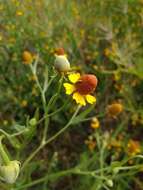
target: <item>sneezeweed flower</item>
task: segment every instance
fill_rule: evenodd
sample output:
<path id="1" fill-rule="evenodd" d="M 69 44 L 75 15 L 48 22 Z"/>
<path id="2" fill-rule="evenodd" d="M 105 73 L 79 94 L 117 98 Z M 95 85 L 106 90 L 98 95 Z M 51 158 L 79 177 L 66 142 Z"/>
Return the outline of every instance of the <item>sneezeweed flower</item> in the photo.
<path id="1" fill-rule="evenodd" d="M 97 117 L 93 117 L 91 121 L 90 127 L 94 129 L 96 129 L 100 127 L 100 123 Z"/>
<path id="2" fill-rule="evenodd" d="M 0 175 L 5 182 L 11 184 L 15 183 L 16 180 L 19 174 L 20 170 L 20 162 L 16 160 L 12 161 L 11 161 L 6 165 L 1 165 L 0 168 Z"/>
<path id="3" fill-rule="evenodd" d="M 16 16 L 23 16 L 24 12 L 23 14 L 23 11 L 17 10 L 16 12 Z"/>
<path id="4" fill-rule="evenodd" d="M 81 76 L 79 73 L 74 73 L 69 75 L 68 76 L 68 77 L 71 83 L 64 83 L 64 85 L 66 92 L 67 95 L 72 95 L 72 98 L 77 102 L 75 103 L 82 105 L 80 106 L 84 106 L 86 105 L 86 101 L 90 104 L 94 104 L 96 102 L 96 98 L 90 94 L 93 93 L 95 91 L 97 84 L 97 79 L 95 75 L 89 74 L 85 74 Z"/>
<path id="5" fill-rule="evenodd" d="M 59 72 L 64 72 L 62 73 L 70 71 L 70 64 L 65 53 L 64 49 L 63 48 L 59 48 L 55 50 L 55 58 L 54 65 L 55 69 Z"/>
<path id="6" fill-rule="evenodd" d="M 21 107 L 26 107 L 28 104 L 27 100 L 22 100 L 21 105 Z"/>
<path id="7" fill-rule="evenodd" d="M 24 51 L 22 55 L 23 63 L 27 65 L 32 63 L 33 59 L 33 54 L 32 56 L 31 52 L 27 51 Z"/>
<path id="8" fill-rule="evenodd" d="M 86 146 L 87 145 L 89 150 L 92 151 L 95 149 L 96 145 L 96 141 L 91 137 L 90 137 L 86 140 L 85 141 Z"/>
<path id="9" fill-rule="evenodd" d="M 135 140 L 130 139 L 127 145 L 127 154 L 130 156 L 135 156 L 137 154 L 141 153 L 141 149 L 140 142 Z"/>
<path id="10" fill-rule="evenodd" d="M 116 150 L 116 152 L 119 152 L 117 153 L 121 152 L 122 148 L 122 144 L 120 140 L 118 139 L 114 139 L 110 141 L 107 148 L 109 149 L 113 149 L 112 148 Z"/>
<path id="11" fill-rule="evenodd" d="M 110 117 L 116 118 L 123 110 L 123 105 L 120 103 L 114 103 L 112 104 L 107 106 L 107 115 Z"/>

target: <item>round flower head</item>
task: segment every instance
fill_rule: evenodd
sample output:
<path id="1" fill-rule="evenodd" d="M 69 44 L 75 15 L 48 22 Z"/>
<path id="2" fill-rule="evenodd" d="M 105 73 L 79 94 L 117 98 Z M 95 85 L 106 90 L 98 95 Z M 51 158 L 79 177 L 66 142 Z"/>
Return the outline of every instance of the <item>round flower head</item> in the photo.
<path id="1" fill-rule="evenodd" d="M 135 156 L 137 154 L 141 153 L 141 146 L 139 141 L 134 140 L 130 139 L 127 145 L 127 154 L 131 156 Z"/>
<path id="2" fill-rule="evenodd" d="M 107 114 L 112 117 L 115 117 L 123 111 L 123 105 L 120 103 L 114 103 L 110 105 L 108 105 L 107 110 Z"/>
<path id="3" fill-rule="evenodd" d="M 63 48 L 58 48 L 56 49 L 55 49 L 54 53 L 55 51 L 55 55 L 65 55 L 65 52 Z"/>
<path id="4" fill-rule="evenodd" d="M 60 49 L 56 49 L 55 52 L 55 60 L 54 65 L 55 69 L 59 71 L 60 72 L 66 72 L 70 70 L 70 64 L 67 58 L 63 48 L 58 48 Z"/>
<path id="5" fill-rule="evenodd" d="M 31 64 L 33 60 L 33 58 L 32 54 L 28 51 L 24 51 L 22 55 L 23 63 L 26 64 Z"/>
<path id="6" fill-rule="evenodd" d="M 0 168 L 0 174 L 3 180 L 8 183 L 11 184 L 13 184 L 16 180 L 19 174 L 20 170 L 20 162 L 15 160 L 14 161 L 10 161 L 8 165 L 1 165 Z"/>
<path id="7" fill-rule="evenodd" d="M 97 117 L 93 117 L 91 121 L 91 126 L 90 124 L 91 128 L 96 129 L 100 127 L 100 123 Z"/>
<path id="8" fill-rule="evenodd" d="M 72 96 L 76 103 L 81 105 L 84 106 L 86 105 L 86 101 L 91 104 L 95 103 L 96 102 L 96 98 L 89 93 L 93 93 L 96 88 L 97 84 L 97 79 L 95 75 L 89 74 L 85 74 L 81 76 L 80 75 L 79 73 L 73 73 L 68 76 L 69 79 L 72 84 L 68 83 L 64 83 L 65 91 L 66 89 L 66 94 L 70 95 L 73 94 Z"/>

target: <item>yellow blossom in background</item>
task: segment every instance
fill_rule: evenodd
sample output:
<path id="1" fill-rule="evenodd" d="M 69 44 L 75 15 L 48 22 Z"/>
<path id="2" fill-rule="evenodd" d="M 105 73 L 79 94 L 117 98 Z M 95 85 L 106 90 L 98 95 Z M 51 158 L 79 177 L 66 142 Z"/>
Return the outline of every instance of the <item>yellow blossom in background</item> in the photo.
<path id="1" fill-rule="evenodd" d="M 23 63 L 26 64 L 31 64 L 33 60 L 33 54 L 32 56 L 31 52 L 27 51 L 24 51 L 22 55 Z"/>
<path id="2" fill-rule="evenodd" d="M 111 54 L 111 50 L 109 48 L 105 48 L 104 51 L 105 56 L 107 56 L 107 57 Z"/>
<path id="3" fill-rule="evenodd" d="M 113 76 L 113 80 L 115 81 L 119 81 L 121 78 L 121 73 L 119 73 L 118 71 L 114 73 Z"/>
<path id="4" fill-rule="evenodd" d="M 114 118 L 118 115 L 123 111 L 123 105 L 120 103 L 114 103 L 112 104 L 107 106 L 107 113 L 109 117 L 113 117 Z"/>
<path id="5" fill-rule="evenodd" d="M 1 42 L 3 38 L 1 34 L 0 36 L 0 40 Z"/>
<path id="6" fill-rule="evenodd" d="M 24 15 L 23 11 L 17 10 L 16 12 L 16 16 L 23 16 Z"/>
<path id="7" fill-rule="evenodd" d="M 89 140 L 85 140 L 85 144 L 87 145 L 89 150 L 92 151 L 95 149 L 96 145 L 96 141 L 92 139 L 87 139 Z"/>
<path id="8" fill-rule="evenodd" d="M 93 117 L 91 121 L 90 127 L 94 129 L 96 129 L 100 127 L 100 123 L 98 119 L 99 118 Z"/>
<path id="9" fill-rule="evenodd" d="M 28 104 L 27 100 L 22 100 L 21 105 L 21 107 L 26 107 Z"/>
<path id="10" fill-rule="evenodd" d="M 130 139 L 127 145 L 127 154 L 130 156 L 135 156 L 137 154 L 141 153 L 141 148 L 140 143 L 141 142 L 137 141 L 131 139 L 131 141 Z"/>
<path id="11" fill-rule="evenodd" d="M 72 95 L 72 97 L 76 102 L 76 103 L 81 105 L 84 106 L 86 105 L 86 101 L 87 102 L 90 104 L 94 104 L 96 102 L 96 98 L 89 93 L 92 93 L 94 91 L 97 85 L 97 80 L 96 76 L 92 75 L 84 75 L 82 76 L 78 73 L 74 73 L 69 75 L 68 74 L 69 81 L 72 83 L 64 83 L 64 85 L 66 92 L 67 95 Z"/>

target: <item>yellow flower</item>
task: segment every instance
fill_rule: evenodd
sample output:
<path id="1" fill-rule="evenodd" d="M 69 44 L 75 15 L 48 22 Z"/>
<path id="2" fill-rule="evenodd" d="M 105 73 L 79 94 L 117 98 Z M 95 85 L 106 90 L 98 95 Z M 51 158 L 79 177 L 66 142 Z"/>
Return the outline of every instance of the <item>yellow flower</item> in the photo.
<path id="1" fill-rule="evenodd" d="M 120 103 L 114 103 L 110 105 L 108 105 L 107 110 L 107 114 L 111 117 L 115 117 L 123 111 L 123 105 Z"/>
<path id="2" fill-rule="evenodd" d="M 95 149 L 96 145 L 96 144 L 95 140 L 91 139 L 89 139 L 85 141 L 85 143 L 88 147 L 90 151 L 93 151 Z"/>
<path id="3" fill-rule="evenodd" d="M 21 105 L 21 107 L 26 107 L 28 104 L 29 103 L 25 100 L 22 100 Z"/>
<path id="4" fill-rule="evenodd" d="M 127 154 L 130 156 L 134 156 L 139 153 L 141 153 L 140 141 L 139 143 L 139 141 L 131 140 L 133 139 L 129 140 L 128 144 L 127 145 Z"/>
<path id="5" fill-rule="evenodd" d="M 91 121 L 91 123 L 90 127 L 94 129 L 96 129 L 100 127 L 100 123 L 98 119 L 99 118 L 93 117 Z"/>
<path id="6" fill-rule="evenodd" d="M 18 16 L 22 16 L 23 14 L 23 12 L 18 10 L 16 12 L 17 17 Z"/>
<path id="7" fill-rule="evenodd" d="M 24 65 L 25 64 L 31 64 L 33 60 L 33 58 L 32 54 L 28 51 L 24 51 L 22 55 Z"/>
<path id="8" fill-rule="evenodd" d="M 93 96 L 89 94 L 95 91 L 97 84 L 97 80 L 96 76 L 89 74 L 82 75 L 82 76 L 78 73 L 73 73 L 68 76 L 69 80 L 72 83 L 64 83 L 64 85 L 66 92 L 67 95 L 72 95 L 72 97 L 76 102 L 76 103 L 81 105 L 84 106 L 86 105 L 86 101 L 90 104 L 94 104 L 96 102 L 96 98 Z"/>

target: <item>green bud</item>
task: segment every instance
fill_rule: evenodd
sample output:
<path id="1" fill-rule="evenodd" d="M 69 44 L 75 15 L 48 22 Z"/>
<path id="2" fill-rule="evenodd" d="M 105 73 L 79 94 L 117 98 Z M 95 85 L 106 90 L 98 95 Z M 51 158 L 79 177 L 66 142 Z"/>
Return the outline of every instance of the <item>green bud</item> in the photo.
<path id="1" fill-rule="evenodd" d="M 29 123 L 31 126 L 35 126 L 37 123 L 37 122 L 36 118 L 31 118 L 33 119 L 30 119 Z"/>
<path id="2" fill-rule="evenodd" d="M 10 161 L 8 165 L 1 165 L 0 168 L 0 175 L 5 182 L 11 184 L 15 183 L 16 180 L 19 174 L 20 170 L 20 162 L 15 160 L 14 161 Z"/>
<path id="3" fill-rule="evenodd" d="M 113 181 L 110 179 L 109 178 L 106 182 L 106 183 L 109 187 L 113 187 Z"/>
<path id="4" fill-rule="evenodd" d="M 59 71 L 60 72 L 66 72 L 70 70 L 70 64 L 68 60 L 65 55 L 56 55 L 56 58 L 54 64 L 55 69 Z"/>
<path id="5" fill-rule="evenodd" d="M 113 167 L 113 173 L 115 174 L 119 173 L 120 169 L 119 167 L 115 167 L 114 169 Z"/>

